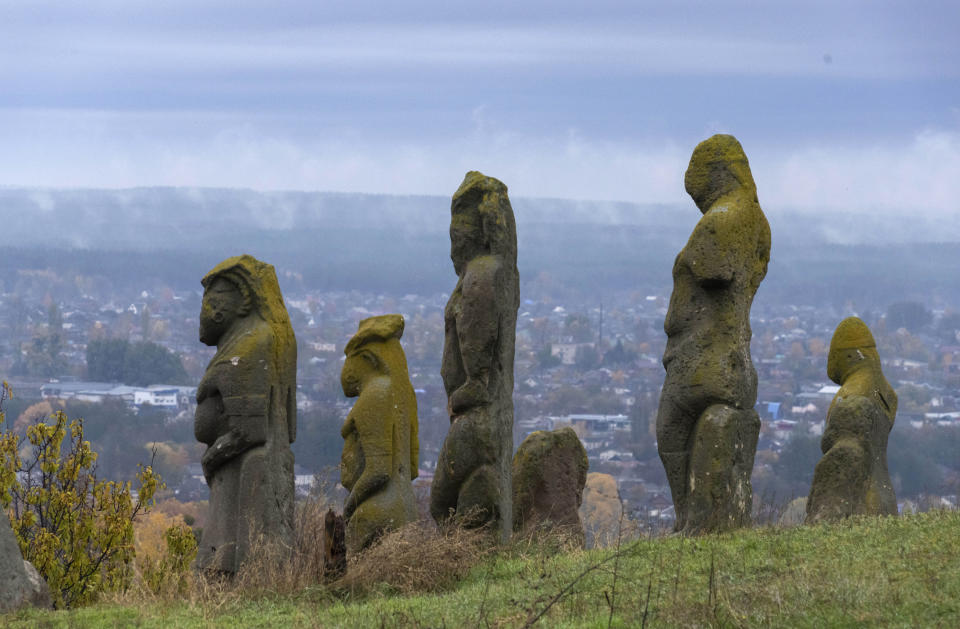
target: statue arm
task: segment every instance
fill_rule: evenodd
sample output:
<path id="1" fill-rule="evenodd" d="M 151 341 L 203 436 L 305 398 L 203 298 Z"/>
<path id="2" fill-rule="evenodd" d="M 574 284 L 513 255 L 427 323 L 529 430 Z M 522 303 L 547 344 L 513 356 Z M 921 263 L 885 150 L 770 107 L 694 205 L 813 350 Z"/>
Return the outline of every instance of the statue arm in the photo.
<path id="1" fill-rule="evenodd" d="M 229 395 L 232 391 L 221 390 L 223 409 L 222 420 L 228 427 L 205 452 L 201 461 L 205 476 L 209 482 L 216 471 L 228 462 L 251 448 L 264 444 L 267 439 L 268 395 L 264 393 L 256 393 L 244 395 Z"/>
<path id="2" fill-rule="evenodd" d="M 502 262 L 496 256 L 483 256 L 470 262 L 464 275 L 460 319 L 457 323 L 457 332 L 466 380 L 450 397 L 450 409 L 454 415 L 474 407 L 486 405 L 489 401 L 489 392 L 488 388 L 490 371 L 496 359 L 496 346 L 500 334 L 499 323 L 500 315 L 496 303 L 496 278 Z"/>
<path id="3" fill-rule="evenodd" d="M 416 479 L 419 474 L 419 446 L 418 423 L 418 416 L 415 395 L 413 401 L 413 409 L 410 420 L 410 476 L 411 480 Z"/>
<path id="4" fill-rule="evenodd" d="M 392 422 L 396 420 L 388 382 L 367 383 L 350 413 L 348 423 L 352 422 L 358 434 L 360 446 L 363 452 L 364 466 L 344 505 L 344 518 L 349 519 L 357 507 L 386 485 L 389 481 L 393 457 Z"/>
<path id="5" fill-rule="evenodd" d="M 698 283 L 706 287 L 729 284 L 733 279 L 737 268 L 742 266 L 737 258 L 743 255 L 741 242 L 743 226 L 736 219 L 735 210 L 724 207 L 715 207 L 705 214 L 695 228 L 685 248 L 686 265 Z"/>
<path id="6" fill-rule="evenodd" d="M 876 402 L 864 396 L 855 394 L 844 397 L 836 397 L 829 410 L 823 436 L 821 442 L 821 451 L 825 454 L 841 439 L 853 439 L 859 442 L 863 441 L 868 435 L 874 414 L 881 412 Z"/>

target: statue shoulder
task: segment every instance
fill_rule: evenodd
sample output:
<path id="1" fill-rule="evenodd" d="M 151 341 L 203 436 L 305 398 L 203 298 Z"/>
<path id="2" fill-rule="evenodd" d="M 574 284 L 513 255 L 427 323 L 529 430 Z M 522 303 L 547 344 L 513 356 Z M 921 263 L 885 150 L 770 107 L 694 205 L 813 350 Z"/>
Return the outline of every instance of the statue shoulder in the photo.
<path id="1" fill-rule="evenodd" d="M 468 291 L 474 288 L 492 286 L 496 283 L 499 277 L 505 269 L 505 262 L 501 256 L 491 254 L 476 257 L 469 262 L 465 271 L 462 283 L 463 289 Z"/>
<path id="2" fill-rule="evenodd" d="M 372 398 L 389 396 L 392 388 L 392 378 L 388 375 L 378 375 L 369 379 L 361 385 L 360 398 Z"/>
<path id="3" fill-rule="evenodd" d="M 866 434 L 871 426 L 876 415 L 885 413 L 879 400 L 873 396 L 856 393 L 849 394 L 844 396 L 842 390 L 836 396 L 828 412 L 828 427 L 833 430 L 846 430 L 860 434 Z"/>
<path id="4" fill-rule="evenodd" d="M 218 347 L 217 353 L 214 358 L 214 362 L 221 364 L 229 362 L 235 363 L 237 360 L 271 351 L 275 343 L 274 333 L 269 324 L 258 317 L 251 321 L 225 343 Z"/>
<path id="5" fill-rule="evenodd" d="M 358 397 L 348 416 L 348 420 L 359 432 L 364 433 L 374 425 L 378 425 L 390 417 L 389 411 L 393 405 L 393 396 L 390 376 L 381 375 L 371 378 L 363 383 Z"/>

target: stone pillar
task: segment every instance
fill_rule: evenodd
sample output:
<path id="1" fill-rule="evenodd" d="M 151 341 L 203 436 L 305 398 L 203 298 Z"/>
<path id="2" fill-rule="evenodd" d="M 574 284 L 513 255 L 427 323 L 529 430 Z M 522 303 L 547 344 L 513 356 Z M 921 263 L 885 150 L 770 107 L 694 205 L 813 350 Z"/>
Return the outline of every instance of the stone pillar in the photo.
<path id="1" fill-rule="evenodd" d="M 573 428 L 566 427 L 553 431 L 536 431 L 529 435 L 519 447 L 513 459 L 513 502 L 514 530 L 526 534 L 541 532 L 555 532 L 568 535 L 583 544 L 585 540 L 584 529 L 579 513 L 589 465 L 587 452 Z"/>
<path id="2" fill-rule="evenodd" d="M 451 257 L 458 280 L 445 309 L 445 340 L 441 371 L 447 395 L 451 427 L 440 453 L 431 491 L 431 513 L 438 524 L 455 515 L 464 526 L 490 525 L 499 530 L 501 540 L 509 539 L 512 527 L 512 485 L 513 373 L 515 332 L 519 293 L 515 220 L 504 183 L 477 172 L 469 172 L 453 197 L 451 209 Z"/>
<path id="3" fill-rule="evenodd" d="M 272 545 L 282 554 L 290 549 L 293 543 L 294 457 L 290 447 L 296 432 L 296 342 L 273 267 L 245 254 L 222 261 L 202 279 L 204 294 L 200 318 L 200 341 L 218 348 L 198 386 L 195 437 L 208 446 L 202 458 L 203 471 L 210 489 L 210 514 L 202 535 L 196 563 L 199 569 L 234 574 L 258 541 Z"/>
<path id="4" fill-rule="evenodd" d="M 716 135 L 696 146 L 685 177 L 685 188 L 703 214 L 673 267 L 674 288 L 664 326 L 668 339 L 663 359 L 666 375 L 657 416 L 658 451 L 665 468 L 676 511 L 676 530 L 691 534 L 723 530 L 749 524 L 752 499 L 750 480 L 760 424 L 756 411 L 757 377 L 750 357 L 750 309 L 756 290 L 766 274 L 770 251 L 770 229 L 759 204 L 746 155 L 734 136 Z"/>

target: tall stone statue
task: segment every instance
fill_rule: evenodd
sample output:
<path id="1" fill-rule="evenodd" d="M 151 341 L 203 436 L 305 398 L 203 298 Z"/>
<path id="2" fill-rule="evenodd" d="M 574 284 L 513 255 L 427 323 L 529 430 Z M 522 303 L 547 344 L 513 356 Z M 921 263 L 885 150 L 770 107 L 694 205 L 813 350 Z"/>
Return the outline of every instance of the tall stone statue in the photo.
<path id="1" fill-rule="evenodd" d="M 897 505 L 886 462 L 887 440 L 895 419 L 898 400 L 893 389 L 884 377 L 874 339 L 868 327 L 858 317 L 849 317 L 839 324 L 832 339 L 828 356 L 827 372 L 830 379 L 841 386 L 829 407 L 821 447 L 824 455 L 817 464 L 807 505 L 807 521 L 835 520 L 857 514 L 880 515 L 897 515 Z"/>
<path id="2" fill-rule="evenodd" d="M 281 551 L 292 544 L 294 485 L 294 457 L 290 447 L 296 432 L 296 342 L 273 267 L 246 254 L 223 261 L 203 278 L 204 293 L 200 317 L 200 341 L 218 347 L 198 388 L 194 436 L 208 446 L 202 458 L 202 466 L 210 491 L 209 515 L 198 550 L 198 568 L 233 574 L 250 553 L 252 543 L 261 536 L 265 542 L 278 545 Z"/>
<path id="3" fill-rule="evenodd" d="M 346 549 L 352 555 L 368 546 L 383 533 L 418 519 L 411 481 L 418 476 L 418 426 L 416 397 L 410 383 L 405 355 L 399 341 L 404 329 L 404 317 L 395 314 L 367 318 L 360 322 L 358 331 L 345 348 L 346 359 L 341 374 L 342 389 L 347 397 L 358 397 L 341 430 L 344 441 L 341 466 L 341 482 L 350 492 L 344 507 Z"/>
<path id="4" fill-rule="evenodd" d="M 717 134 L 696 146 L 685 174 L 685 188 L 703 214 L 673 266 L 674 287 L 664 326 L 668 339 L 663 359 L 666 375 L 657 416 L 658 448 L 672 493 L 676 515 L 676 530 L 692 534 L 723 530 L 749 524 L 752 504 L 751 474 L 760 425 L 756 411 L 757 377 L 750 356 L 751 329 L 749 319 L 752 300 L 767 270 L 770 251 L 770 229 L 758 201 L 747 157 L 735 137 Z"/>
<path id="5" fill-rule="evenodd" d="M 514 530 L 530 535 L 541 532 L 565 534 L 582 545 L 585 541 L 584 527 L 579 513 L 589 465 L 587 453 L 575 431 L 570 426 L 552 431 L 534 431 L 522 442 L 513 458 L 513 504 Z"/>
<path id="6" fill-rule="evenodd" d="M 459 279 L 445 309 L 445 339 L 441 371 L 447 395 L 451 426 L 439 456 L 431 491 L 431 515 L 440 523 L 455 513 L 466 527 L 488 524 L 498 527 L 502 541 L 509 537 L 512 526 L 512 483 L 513 375 L 515 332 L 519 293 L 515 220 L 504 183 L 477 172 L 469 172 L 453 197 L 451 209 L 451 258 Z"/>

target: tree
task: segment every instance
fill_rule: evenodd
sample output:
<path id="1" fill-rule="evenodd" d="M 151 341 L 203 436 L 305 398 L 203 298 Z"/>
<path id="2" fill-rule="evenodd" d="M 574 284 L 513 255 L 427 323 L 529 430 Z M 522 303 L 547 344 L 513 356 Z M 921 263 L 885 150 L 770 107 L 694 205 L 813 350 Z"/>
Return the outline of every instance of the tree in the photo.
<path id="1" fill-rule="evenodd" d="M 631 449 L 637 461 L 643 461 L 657 456 L 657 451 L 655 446 L 656 438 L 652 429 L 655 423 L 658 410 L 658 402 L 657 397 L 653 392 L 643 389 L 636 393 L 635 400 L 630 412 L 631 428 Z"/>
<path id="2" fill-rule="evenodd" d="M 594 337 L 594 332 L 589 318 L 583 314 L 576 313 L 567 316 L 564 325 L 564 334 L 572 337 L 575 343 L 582 343 L 591 341 Z"/>
<path id="3" fill-rule="evenodd" d="M 140 466 L 136 501 L 132 498 L 131 483 L 100 480 L 95 475 L 96 454 L 84 438 L 82 421 L 69 421 L 63 412 L 56 412 L 50 424 L 40 421 L 27 428 L 30 455 L 25 460 L 21 459 L 19 434 L 6 430 L 0 433 L 0 506 L 10 510 L 11 524 L 25 559 L 32 562 L 48 584 L 55 607 L 74 607 L 93 601 L 100 592 L 119 589 L 128 584 L 132 576 L 130 565 L 134 555 L 133 519 L 152 505 L 155 492 L 162 487 L 162 481 L 149 466 Z M 1 405 L 9 390 L 4 382 L 0 400 Z"/>
<path id="4" fill-rule="evenodd" d="M 141 386 L 152 384 L 186 384 L 189 378 L 179 357 L 161 345 L 147 341 L 132 343 L 124 339 L 104 339 L 88 342 L 86 355 L 87 365 L 87 377 L 92 380 L 108 382 L 119 382 L 130 385 Z"/>
<path id="5" fill-rule="evenodd" d="M 796 425 L 790 438 L 784 445 L 779 454 L 779 458 L 774 466 L 775 473 L 783 480 L 789 483 L 803 486 L 802 492 L 807 491 L 812 482 L 814 470 L 822 455 L 820 444 L 821 438 L 810 433 L 804 423 Z"/>
<path id="6" fill-rule="evenodd" d="M 551 346 L 547 344 L 536 353 L 539 369 L 549 369 L 560 365 L 561 361 L 560 357 L 553 354 Z"/>
<path id="7" fill-rule="evenodd" d="M 47 310 L 48 322 L 46 328 L 34 334 L 33 338 L 23 346 L 17 356 L 12 370 L 16 373 L 41 377 L 53 377 L 62 375 L 66 368 L 66 363 L 62 354 L 63 345 L 62 326 L 62 316 L 59 309 L 55 304 L 51 303 Z"/>
<path id="8" fill-rule="evenodd" d="M 960 329 L 960 312 L 953 311 L 945 313 L 941 318 L 937 325 L 937 333 L 940 339 L 952 344 L 958 342 L 957 334 Z"/>
<path id="9" fill-rule="evenodd" d="M 911 332 L 916 332 L 928 324 L 932 321 L 932 314 L 920 303 L 912 301 L 903 301 L 891 304 L 888 308 L 886 318 L 887 329 L 892 332 L 900 328 L 905 328 Z"/>
<path id="10" fill-rule="evenodd" d="M 896 421 L 889 436 L 887 453 L 888 467 L 898 498 L 917 497 L 922 494 L 952 493 L 956 491 L 956 487 L 951 487 L 948 477 L 956 477 L 960 469 L 960 428 L 949 426 L 926 426 L 919 429 L 913 428 L 910 423 L 901 419 Z"/>
<path id="11" fill-rule="evenodd" d="M 603 365 L 619 365 L 628 364 L 634 362 L 637 358 L 637 353 L 624 347 L 621 339 L 618 339 L 616 345 L 604 354 L 603 361 Z"/>
<path id="12" fill-rule="evenodd" d="M 574 359 L 575 365 L 582 370 L 587 370 L 595 368 L 600 363 L 600 355 L 597 349 L 592 344 L 582 344 L 577 347 Z"/>
<path id="13" fill-rule="evenodd" d="M 339 416 L 325 409 L 319 409 L 298 413 L 297 439 L 291 446 L 296 461 L 316 473 L 325 468 L 334 468 L 339 466 L 343 443 L 340 433 L 342 422 Z"/>

